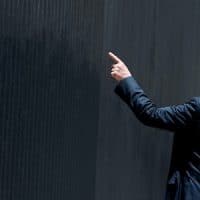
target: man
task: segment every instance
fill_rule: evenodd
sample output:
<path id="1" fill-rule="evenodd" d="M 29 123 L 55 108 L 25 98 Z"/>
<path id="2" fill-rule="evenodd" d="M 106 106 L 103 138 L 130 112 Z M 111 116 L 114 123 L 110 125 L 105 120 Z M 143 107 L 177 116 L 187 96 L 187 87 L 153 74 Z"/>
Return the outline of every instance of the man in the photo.
<path id="1" fill-rule="evenodd" d="M 194 97 L 183 104 L 159 108 L 149 99 L 134 78 L 124 63 L 117 56 L 110 52 L 108 53 L 109 57 L 113 62 L 111 73 L 112 78 L 119 81 L 114 90 L 117 95 L 128 105 L 138 119 L 144 124 L 153 127 L 169 130 L 175 132 L 171 164 L 169 172 L 166 196 L 166 200 L 200 200 L 200 97 Z"/>

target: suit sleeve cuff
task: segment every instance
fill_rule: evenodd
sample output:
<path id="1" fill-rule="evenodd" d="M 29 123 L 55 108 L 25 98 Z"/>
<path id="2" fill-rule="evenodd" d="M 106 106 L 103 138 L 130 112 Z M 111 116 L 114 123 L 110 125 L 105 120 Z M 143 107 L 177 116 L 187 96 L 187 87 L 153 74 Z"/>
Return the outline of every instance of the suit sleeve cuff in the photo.
<path id="1" fill-rule="evenodd" d="M 143 91 L 140 87 L 136 80 L 132 77 L 134 76 L 131 76 L 126 78 L 119 81 L 119 82 L 116 86 L 114 90 L 114 92 L 124 100 L 127 101 L 129 98 L 130 100 L 130 95 L 132 95 L 134 93 L 139 92 L 143 92 Z"/>

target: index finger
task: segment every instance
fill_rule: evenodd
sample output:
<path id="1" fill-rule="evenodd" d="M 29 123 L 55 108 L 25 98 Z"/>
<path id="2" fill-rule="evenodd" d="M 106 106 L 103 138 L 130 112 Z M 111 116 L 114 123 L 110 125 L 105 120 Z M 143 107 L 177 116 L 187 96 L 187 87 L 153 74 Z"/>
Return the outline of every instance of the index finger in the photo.
<path id="1" fill-rule="evenodd" d="M 108 54 L 110 58 L 110 60 L 111 58 L 113 62 L 116 63 L 123 62 L 119 59 L 121 58 L 119 58 L 114 54 L 111 52 L 108 53 Z"/>

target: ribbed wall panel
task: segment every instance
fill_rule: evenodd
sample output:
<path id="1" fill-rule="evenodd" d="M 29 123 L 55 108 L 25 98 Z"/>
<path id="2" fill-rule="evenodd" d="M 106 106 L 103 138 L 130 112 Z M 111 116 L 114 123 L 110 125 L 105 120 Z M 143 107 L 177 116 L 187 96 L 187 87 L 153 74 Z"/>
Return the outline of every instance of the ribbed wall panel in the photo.
<path id="1" fill-rule="evenodd" d="M 199 57 L 200 47 L 200 16 L 199 12 L 200 4 L 195 0 L 188 1 L 184 0 L 152 0 L 129 0 L 123 1 L 109 0 L 0 0 L 0 200 L 81 200 L 162 200 L 164 195 L 166 180 L 170 157 L 171 146 L 173 139 L 171 134 L 143 126 L 135 118 L 130 110 L 113 92 L 116 82 L 110 78 L 110 63 L 107 57 L 107 52 L 111 50 L 120 56 L 127 64 L 135 77 L 149 96 L 160 106 L 181 103 L 190 97 L 199 95 L 200 84 L 200 61 Z"/>
<path id="2" fill-rule="evenodd" d="M 0 100 L 1 120 L 0 143 L 0 199 L 5 200 L 12 199 L 27 200 L 83 199 L 94 199 L 94 189 L 96 166 L 96 138 L 98 131 L 98 122 L 100 83 L 98 71 L 101 67 L 99 55 L 102 51 L 102 38 L 103 20 L 102 16 L 103 6 L 100 1 L 91 1 L 83 2 L 79 1 L 49 0 L 35 0 L 31 1 L 17 0 L 6 0 L 0 2 L 0 73 L 1 96 Z"/>

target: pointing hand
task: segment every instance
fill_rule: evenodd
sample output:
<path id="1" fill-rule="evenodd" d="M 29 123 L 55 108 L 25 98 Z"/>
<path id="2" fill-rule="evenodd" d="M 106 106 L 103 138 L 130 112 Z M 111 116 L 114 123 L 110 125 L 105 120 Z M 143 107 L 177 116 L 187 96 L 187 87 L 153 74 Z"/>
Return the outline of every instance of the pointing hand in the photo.
<path id="1" fill-rule="evenodd" d="M 123 61 L 111 52 L 109 52 L 108 55 L 110 59 L 111 59 L 113 63 L 111 67 L 112 67 L 111 74 L 112 78 L 113 78 L 118 81 L 119 81 L 126 78 L 130 76 L 132 76 L 129 70 L 128 71 L 128 67 L 123 63 Z"/>

